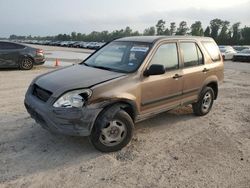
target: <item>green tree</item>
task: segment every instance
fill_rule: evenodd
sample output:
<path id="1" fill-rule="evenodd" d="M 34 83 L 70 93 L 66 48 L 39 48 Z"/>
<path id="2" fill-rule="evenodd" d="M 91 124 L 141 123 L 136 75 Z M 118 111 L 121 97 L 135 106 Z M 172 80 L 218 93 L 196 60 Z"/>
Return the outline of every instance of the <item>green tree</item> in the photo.
<path id="1" fill-rule="evenodd" d="M 186 21 L 182 21 L 181 23 L 180 21 L 179 27 L 177 29 L 176 35 L 186 35 L 189 29 L 187 25 L 187 22 Z"/>
<path id="2" fill-rule="evenodd" d="M 218 33 L 222 25 L 223 21 L 220 19 L 217 18 L 210 21 L 211 34 L 211 37 L 215 39 L 215 41 L 216 39 L 217 41 Z"/>
<path id="3" fill-rule="evenodd" d="M 199 21 L 197 21 L 191 25 L 191 34 L 194 36 L 203 36 L 204 34 L 201 22 Z"/>
<path id="4" fill-rule="evenodd" d="M 132 30 L 131 28 L 127 26 L 124 31 L 124 36 L 131 36 L 133 31 Z"/>
<path id="5" fill-rule="evenodd" d="M 138 36 L 142 35 L 138 32 L 140 31 L 136 31 L 132 32 L 132 35 L 130 36 Z"/>
<path id="6" fill-rule="evenodd" d="M 77 41 L 82 41 L 83 39 L 82 34 L 81 33 L 77 33 L 76 38 Z"/>
<path id="7" fill-rule="evenodd" d="M 218 43 L 221 44 L 228 44 L 231 42 L 229 41 L 231 36 L 229 36 L 229 28 L 230 22 L 228 21 L 222 21 L 221 25 L 221 29 L 220 33 L 218 37 Z"/>
<path id="8" fill-rule="evenodd" d="M 209 37 L 211 36 L 210 29 L 210 27 L 208 25 L 206 29 L 205 28 L 204 36 Z"/>
<path id="9" fill-rule="evenodd" d="M 171 22 L 170 25 L 170 35 L 175 35 L 176 31 L 176 23 L 175 22 Z"/>
<path id="10" fill-rule="evenodd" d="M 155 35 L 156 31 L 155 32 L 155 27 L 151 26 L 153 27 L 146 28 L 143 33 L 143 35 L 147 36 L 151 36 Z"/>
<path id="11" fill-rule="evenodd" d="M 164 32 L 164 35 L 169 36 L 170 36 L 170 31 L 167 27 Z"/>
<path id="12" fill-rule="evenodd" d="M 232 44 L 236 45 L 239 44 L 240 40 L 240 31 L 239 26 L 240 28 L 240 22 L 236 22 L 238 23 L 234 23 L 232 26 L 232 41 L 231 39 Z"/>
<path id="13" fill-rule="evenodd" d="M 250 45 L 250 27 L 246 27 L 246 26 L 241 30 L 242 38 L 242 44 L 246 45 Z"/>
<path id="14" fill-rule="evenodd" d="M 77 36 L 76 32 L 72 32 L 71 35 L 71 39 L 75 41 L 76 39 L 77 41 Z"/>
<path id="15" fill-rule="evenodd" d="M 161 19 L 161 20 L 158 21 L 156 25 L 157 35 L 164 35 L 165 27 L 165 21 Z"/>

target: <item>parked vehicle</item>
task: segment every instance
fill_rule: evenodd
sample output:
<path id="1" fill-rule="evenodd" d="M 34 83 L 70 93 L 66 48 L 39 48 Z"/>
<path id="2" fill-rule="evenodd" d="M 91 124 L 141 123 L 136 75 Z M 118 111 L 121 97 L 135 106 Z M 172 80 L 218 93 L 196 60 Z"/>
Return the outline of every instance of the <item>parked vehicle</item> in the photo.
<path id="1" fill-rule="evenodd" d="M 70 41 L 61 41 L 59 45 L 59 46 L 66 47 L 67 47 Z"/>
<path id="2" fill-rule="evenodd" d="M 220 48 L 220 51 L 224 60 L 232 60 L 234 55 L 238 53 L 233 49 L 231 48 Z"/>
<path id="3" fill-rule="evenodd" d="M 75 43 L 71 46 L 75 48 L 80 48 L 80 47 L 83 42 L 79 42 L 79 41 Z"/>
<path id="4" fill-rule="evenodd" d="M 69 41 L 67 45 L 67 47 L 74 47 L 74 44 L 78 43 L 75 41 Z"/>
<path id="5" fill-rule="evenodd" d="M 224 67 L 222 58 L 217 45 L 212 38 L 180 36 L 168 37 L 159 36 L 145 37 L 142 36 L 138 37 L 129 37 L 116 40 L 110 43 L 94 53 L 80 64 L 59 70 L 40 76 L 33 80 L 25 96 L 25 105 L 32 118 L 33 118 L 46 129 L 52 131 L 68 135 L 83 136 L 89 136 L 91 141 L 96 148 L 101 151 L 105 152 L 118 151 L 129 143 L 132 137 L 134 129 L 134 123 L 144 120 L 162 112 L 167 111 L 180 106 L 192 104 L 195 115 L 202 116 L 208 114 L 212 107 L 214 101 L 218 95 L 218 85 L 223 79 L 224 75 L 223 71 Z"/>
<path id="6" fill-rule="evenodd" d="M 85 48 L 96 50 L 99 49 L 104 45 L 105 45 L 105 43 L 95 42 L 90 42 L 86 43 L 82 46 Z"/>
<path id="7" fill-rule="evenodd" d="M 44 50 L 34 48 L 21 44 L 11 42 L 1 41 L 0 42 L 0 68 L 19 68 L 23 70 L 28 70 L 32 69 L 34 65 L 40 65 L 44 63 L 45 61 L 45 57 L 43 51 Z"/>
<path id="8" fill-rule="evenodd" d="M 55 41 L 50 43 L 52 44 L 50 45 L 55 46 L 60 46 L 61 41 Z"/>
<path id="9" fill-rule="evenodd" d="M 249 49 L 249 47 L 245 46 L 233 46 L 234 49 L 238 52 L 239 52 L 245 49 Z"/>
<path id="10" fill-rule="evenodd" d="M 246 62 L 250 62 L 250 49 L 245 49 L 240 52 L 234 55 L 233 60 L 234 61 Z"/>

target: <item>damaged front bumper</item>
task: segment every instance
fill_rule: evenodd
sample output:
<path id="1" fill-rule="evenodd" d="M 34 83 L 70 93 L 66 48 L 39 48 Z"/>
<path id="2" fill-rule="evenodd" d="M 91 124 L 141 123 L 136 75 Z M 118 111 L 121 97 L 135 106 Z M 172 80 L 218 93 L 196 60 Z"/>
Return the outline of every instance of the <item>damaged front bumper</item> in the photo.
<path id="1" fill-rule="evenodd" d="M 77 136 L 90 136 L 92 128 L 96 119 L 98 115 L 102 109 L 100 108 L 93 108 L 86 106 L 82 108 L 56 108 L 49 102 L 52 101 L 44 102 L 40 100 L 30 92 L 27 92 L 26 94 L 24 103 L 27 110 L 31 117 L 44 128 L 52 132 L 58 133 L 66 135 Z"/>

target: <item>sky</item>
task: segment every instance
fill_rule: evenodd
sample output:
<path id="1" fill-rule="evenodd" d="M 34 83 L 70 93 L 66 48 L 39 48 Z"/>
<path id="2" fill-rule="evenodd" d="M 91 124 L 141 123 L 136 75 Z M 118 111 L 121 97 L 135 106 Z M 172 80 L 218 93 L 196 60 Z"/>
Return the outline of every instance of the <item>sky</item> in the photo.
<path id="1" fill-rule="evenodd" d="M 154 26 L 160 18 L 166 21 L 167 26 L 172 22 L 178 23 L 183 20 L 187 21 L 189 25 L 198 20 L 202 22 L 204 28 L 209 24 L 210 19 L 218 18 L 229 21 L 232 23 L 240 21 L 242 27 L 246 26 L 250 26 L 250 0 L 87 0 L 4 0 L 0 0 L 0 37 L 8 37 L 12 34 L 21 35 L 43 36 L 54 35 L 61 33 L 70 33 L 73 31 L 83 33 L 89 33 L 92 31 L 101 31 L 106 30 L 111 31 L 124 28 L 129 25 L 133 30 L 137 30 L 141 32 L 147 27 Z"/>

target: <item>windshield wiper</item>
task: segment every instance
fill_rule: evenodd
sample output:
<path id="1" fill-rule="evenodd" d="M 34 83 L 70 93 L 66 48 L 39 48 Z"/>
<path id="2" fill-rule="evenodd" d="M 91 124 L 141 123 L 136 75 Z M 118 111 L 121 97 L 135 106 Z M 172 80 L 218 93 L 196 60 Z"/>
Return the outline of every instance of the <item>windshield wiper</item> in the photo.
<path id="1" fill-rule="evenodd" d="M 122 73 L 126 73 L 125 72 L 121 70 L 108 67 L 101 66 L 95 65 L 88 65 L 95 68 L 96 68 L 110 71 Z"/>
<path id="2" fill-rule="evenodd" d="M 95 65 L 88 65 L 95 68 L 106 70 L 113 71 L 114 71 L 114 69 L 107 67 Z"/>
<path id="3" fill-rule="evenodd" d="M 100 69 L 105 70 L 116 72 L 122 73 L 126 73 L 128 72 L 124 71 L 121 70 L 108 67 L 101 66 L 97 65 L 90 65 L 85 63 L 81 63 L 84 64 L 86 66 L 87 66 Z"/>

